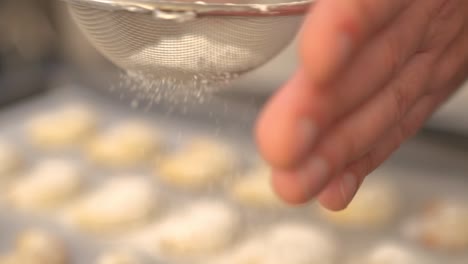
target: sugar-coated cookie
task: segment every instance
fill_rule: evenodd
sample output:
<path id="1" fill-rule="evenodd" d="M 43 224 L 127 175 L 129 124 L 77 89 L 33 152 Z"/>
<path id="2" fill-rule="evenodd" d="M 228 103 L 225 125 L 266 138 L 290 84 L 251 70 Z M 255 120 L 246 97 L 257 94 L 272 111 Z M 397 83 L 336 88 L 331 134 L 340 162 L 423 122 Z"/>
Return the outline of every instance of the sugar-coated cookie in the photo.
<path id="1" fill-rule="evenodd" d="M 12 174 L 15 174 L 22 164 L 22 160 L 21 156 L 15 147 L 11 144 L 6 141 L 6 139 L 0 139 L 0 182 L 9 178 L 11 178 Z"/>
<path id="2" fill-rule="evenodd" d="M 216 182 L 232 174 L 234 168 L 236 163 L 236 158 L 233 152 L 227 145 L 208 139 L 196 139 L 175 153 L 160 160 L 157 165 L 156 174 L 165 182 L 182 188 L 195 189 L 203 187 Z"/>
<path id="3" fill-rule="evenodd" d="M 7 193 L 7 200 L 13 207 L 26 210 L 43 210 L 52 208 L 61 205 L 78 193 L 82 184 L 82 174 L 81 169 L 78 164 L 70 160 L 64 159 L 47 159 L 38 162 L 30 171 L 26 172 L 24 176 L 19 178 L 11 184 L 9 191 Z"/>
<path id="4" fill-rule="evenodd" d="M 158 233 L 156 237 L 156 243 L 161 251 L 165 254 L 172 256 L 178 256 L 182 257 L 195 255 L 212 254 L 222 249 L 231 243 L 236 234 L 239 227 L 239 217 L 234 209 L 220 201 L 212 200 L 201 200 L 182 208 L 162 221 L 158 227 Z"/>
<path id="5" fill-rule="evenodd" d="M 158 198 L 156 192 L 148 181 L 136 176 L 123 176 L 108 181 L 94 191 L 84 196 L 73 206 L 71 216 L 74 223 L 82 230 L 92 232 L 112 232 L 125 231 L 125 229 L 131 228 L 146 223 L 155 214 L 158 207 Z"/>
<path id="6" fill-rule="evenodd" d="M 96 113 L 88 106 L 75 104 L 77 105 L 71 105 L 48 112 L 40 114 L 31 118 L 27 123 L 27 133 L 32 143 L 45 148 L 59 148 L 73 145 L 77 145 L 83 142 L 95 132 L 97 121 Z"/>
<path id="7" fill-rule="evenodd" d="M 370 249 L 370 251 L 357 258 L 353 258 L 348 264 L 433 264 L 437 263 L 432 260 L 422 252 L 411 248 L 406 245 L 392 241 L 388 241 L 386 242 L 380 243 L 376 246 Z"/>
<path id="8" fill-rule="evenodd" d="M 15 254 L 22 264 L 27 264 L 31 263 L 40 264 L 65 264 L 69 263 L 68 252 L 66 245 L 60 238 L 48 232 L 36 229 L 26 230 L 19 235 L 16 242 Z"/>
<path id="9" fill-rule="evenodd" d="M 262 232 L 254 235 L 218 256 L 209 261 L 210 264 L 281 264 L 285 263 L 292 264 L 313 264 L 317 263 L 324 264 L 336 264 L 338 257 L 338 243 L 329 232 L 319 227 L 307 224 L 291 222 L 276 224 Z"/>
<path id="10" fill-rule="evenodd" d="M 423 245 L 432 249 L 447 251 L 457 251 L 466 252 L 468 249 L 468 206 L 466 201 L 447 199 L 434 202 L 427 206 L 425 210 L 409 221 L 404 228 L 404 235 L 409 238 L 418 241 Z"/>
<path id="11" fill-rule="evenodd" d="M 139 120 L 128 120 L 111 127 L 91 140 L 87 145 L 86 152 L 88 159 L 101 165 L 113 167 L 124 167 L 136 165 L 149 160 L 161 149 L 163 142 L 162 138 L 158 131 L 146 122 Z"/>
<path id="12" fill-rule="evenodd" d="M 338 251 L 338 245 L 334 238 L 328 232 L 321 228 L 310 225 L 295 223 L 282 223 L 272 228 L 267 235 L 266 239 L 269 253 L 265 257 L 264 263 L 273 264 L 289 263 L 292 264 L 306 264 L 310 263 L 331 264 L 336 263 Z"/>
<path id="13" fill-rule="evenodd" d="M 106 252 L 99 256 L 95 264 L 142 264 L 142 263 L 138 257 L 133 253 L 129 251 L 123 250 L 121 251 L 114 251 Z"/>
<path id="14" fill-rule="evenodd" d="M 271 182 L 271 174 L 269 168 L 265 165 L 261 165 L 247 172 L 247 174 L 234 181 L 230 191 L 231 196 L 235 200 L 244 205 L 257 208 L 260 207 L 275 208 L 283 204 L 273 189 Z"/>

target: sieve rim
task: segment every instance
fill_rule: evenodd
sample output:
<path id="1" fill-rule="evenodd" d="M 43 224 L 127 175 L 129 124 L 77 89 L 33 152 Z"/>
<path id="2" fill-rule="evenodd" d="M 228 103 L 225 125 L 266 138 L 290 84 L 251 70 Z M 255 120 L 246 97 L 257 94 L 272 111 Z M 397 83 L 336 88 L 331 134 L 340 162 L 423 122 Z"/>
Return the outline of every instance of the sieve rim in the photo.
<path id="1" fill-rule="evenodd" d="M 136 0 L 62 0 L 72 4 L 90 5 L 96 8 L 111 10 L 119 10 L 143 13 L 159 12 L 182 13 L 192 13 L 198 16 L 282 16 L 303 15 L 316 0 L 298 0 L 291 2 L 267 4 L 247 4 L 221 3 L 206 3 L 199 1 L 191 3 L 174 1 Z"/>

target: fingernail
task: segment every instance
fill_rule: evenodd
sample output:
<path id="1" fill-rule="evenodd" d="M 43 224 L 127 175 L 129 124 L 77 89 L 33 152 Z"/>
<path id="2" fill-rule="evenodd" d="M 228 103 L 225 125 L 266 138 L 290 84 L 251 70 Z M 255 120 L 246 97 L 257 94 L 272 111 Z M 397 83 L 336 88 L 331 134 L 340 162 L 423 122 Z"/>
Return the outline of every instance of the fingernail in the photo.
<path id="1" fill-rule="evenodd" d="M 298 123 L 296 131 L 298 131 L 297 139 L 298 147 L 297 146 L 298 152 L 298 157 L 304 156 L 305 155 L 309 152 L 313 145 L 314 145 L 317 134 L 317 129 L 315 125 L 310 119 L 304 118 L 305 119 L 301 119 Z"/>
<path id="2" fill-rule="evenodd" d="M 352 174 L 348 173 L 343 176 L 340 187 L 340 191 L 344 204 L 348 204 L 352 198 L 353 198 L 357 191 L 358 185 L 356 177 Z"/>
<path id="3" fill-rule="evenodd" d="M 307 162 L 302 168 L 299 173 L 301 178 L 304 192 L 304 195 L 308 198 L 310 198 L 317 194 L 321 189 L 328 181 L 329 167 L 325 160 L 321 158 L 314 157 Z"/>

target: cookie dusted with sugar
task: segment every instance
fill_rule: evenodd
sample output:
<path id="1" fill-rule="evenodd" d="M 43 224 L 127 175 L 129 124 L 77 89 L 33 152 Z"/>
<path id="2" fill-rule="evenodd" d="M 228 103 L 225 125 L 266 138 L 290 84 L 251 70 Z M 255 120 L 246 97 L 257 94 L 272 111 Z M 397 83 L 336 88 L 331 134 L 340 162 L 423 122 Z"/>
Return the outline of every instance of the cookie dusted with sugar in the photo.
<path id="1" fill-rule="evenodd" d="M 271 173 L 269 168 L 266 165 L 262 164 L 251 169 L 244 175 L 234 181 L 230 190 L 230 195 L 233 199 L 246 206 L 256 208 L 277 208 L 284 205 L 275 192 L 271 184 Z"/>
<path id="2" fill-rule="evenodd" d="M 317 263 L 324 264 L 337 264 L 338 256 L 338 244 L 332 234 L 322 228 L 308 224 L 293 222 L 286 222 L 276 224 L 252 236 L 225 252 L 209 261 L 208 264 L 282 264 L 286 263 L 291 264 L 313 264 Z"/>
<path id="3" fill-rule="evenodd" d="M 281 223 L 273 227 L 267 234 L 266 238 L 269 254 L 266 255 L 263 263 L 274 264 L 281 264 L 285 263 L 294 264 L 306 264 L 310 263 L 331 264 L 336 263 L 338 256 L 338 245 L 333 236 L 322 228 L 306 224 L 296 223 Z"/>
<path id="4" fill-rule="evenodd" d="M 151 240 L 155 247 L 165 255 L 173 257 L 188 257 L 213 254 L 229 245 L 233 240 L 236 235 L 239 228 L 240 220 L 239 216 L 235 210 L 223 202 L 215 200 L 201 200 L 182 208 L 170 215 L 157 225 L 157 231 Z"/>
<path id="5" fill-rule="evenodd" d="M 69 259 L 67 248 L 64 241 L 63 241 L 57 236 L 45 231 L 37 229 L 31 229 L 23 232 L 18 236 L 14 253 L 20 264 L 66 264 L 71 263 Z"/>
<path id="6" fill-rule="evenodd" d="M 163 140 L 159 132 L 152 126 L 146 122 L 141 120 L 128 120 L 117 124 L 109 128 L 91 140 L 87 145 L 85 151 L 88 159 L 100 165 L 112 167 L 124 167 L 136 165 L 149 160 L 161 150 L 163 144 Z"/>
<path id="7" fill-rule="evenodd" d="M 257 264 L 261 264 L 265 262 L 264 260 L 267 254 L 269 254 L 267 248 L 267 242 L 264 237 L 258 236 L 253 236 L 255 237 L 250 237 L 236 245 L 232 248 L 221 254 L 212 258 L 208 262 L 208 264 L 249 264 L 253 263 Z"/>
<path id="8" fill-rule="evenodd" d="M 42 148 L 53 149 L 79 145 L 91 136 L 95 132 L 97 123 L 97 115 L 89 106 L 76 104 L 52 110 L 49 112 L 41 113 L 34 116 L 26 123 L 26 131 L 29 138 L 32 143 Z"/>
<path id="9" fill-rule="evenodd" d="M 392 241 L 390 241 L 381 243 L 374 247 L 367 253 L 360 257 L 353 258 L 346 264 L 436 264 L 436 262 L 422 252 L 417 251 L 406 245 Z"/>
<path id="10" fill-rule="evenodd" d="M 30 264 L 28 263 L 21 263 L 19 258 L 16 255 L 12 254 L 6 254 L 1 256 L 0 257 L 0 264 Z"/>
<path id="11" fill-rule="evenodd" d="M 124 250 L 115 250 L 111 251 L 105 252 L 98 257 L 95 263 L 96 264 L 144 264 L 141 260 L 137 255 L 130 251 Z"/>
<path id="12" fill-rule="evenodd" d="M 24 210 L 35 211 L 51 209 L 62 205 L 69 200 L 79 192 L 83 182 L 83 171 L 77 163 L 67 159 L 46 159 L 39 162 L 21 177 L 12 183 L 7 193 L 7 201 L 12 207 Z"/>
<path id="13" fill-rule="evenodd" d="M 453 252 L 466 252 L 468 249 L 468 206 L 465 200 L 445 199 L 430 203 L 426 208 L 415 217 L 406 223 L 403 230 L 406 237 L 419 242 L 424 246 L 431 249 Z"/>
<path id="14" fill-rule="evenodd" d="M 158 194 L 147 180 L 134 176 L 123 176 L 110 180 L 90 193 L 82 197 L 73 205 L 69 214 L 71 222 L 77 226 L 80 230 L 93 233 L 111 233 L 123 231 L 139 226 L 149 221 L 157 211 L 158 207 Z"/>
<path id="15" fill-rule="evenodd" d="M 232 175 L 237 163 L 237 158 L 231 148 L 225 144 L 212 140 L 204 138 L 205 139 L 196 139 L 190 142 L 180 150 L 160 160 L 157 164 L 155 173 L 162 181 L 175 186 L 188 189 L 199 189 L 218 182 L 224 178 Z"/>
<path id="16" fill-rule="evenodd" d="M 14 174 L 16 174 L 23 164 L 23 160 L 20 153 L 15 147 L 15 146 L 7 142 L 6 138 L 0 138 L 0 183 L 10 180 Z"/>

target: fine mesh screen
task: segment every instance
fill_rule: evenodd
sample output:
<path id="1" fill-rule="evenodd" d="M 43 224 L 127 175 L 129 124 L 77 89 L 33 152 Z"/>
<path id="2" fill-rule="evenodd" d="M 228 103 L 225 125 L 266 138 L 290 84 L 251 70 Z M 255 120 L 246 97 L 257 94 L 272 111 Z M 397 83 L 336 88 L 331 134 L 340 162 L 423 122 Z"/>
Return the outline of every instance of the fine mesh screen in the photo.
<path id="1" fill-rule="evenodd" d="M 184 22 L 170 20 L 158 19 L 149 13 L 141 13 L 122 10 L 107 10 L 98 8 L 83 3 L 71 2 L 70 7 L 72 16 L 88 38 L 106 57 L 120 67 L 132 73 L 136 73 L 152 79 L 181 83 L 185 85 L 218 85 L 265 63 L 273 57 L 292 41 L 300 25 L 302 17 L 294 15 L 290 16 L 205 16 Z"/>

